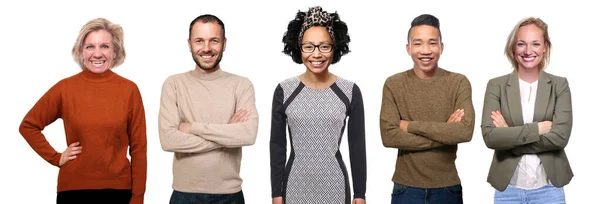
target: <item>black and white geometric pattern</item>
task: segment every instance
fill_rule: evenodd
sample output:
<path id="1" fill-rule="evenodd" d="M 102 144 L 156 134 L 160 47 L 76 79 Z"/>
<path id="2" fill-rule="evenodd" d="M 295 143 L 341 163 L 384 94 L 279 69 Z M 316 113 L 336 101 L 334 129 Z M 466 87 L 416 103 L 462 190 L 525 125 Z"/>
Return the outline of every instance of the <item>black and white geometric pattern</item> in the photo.
<path id="1" fill-rule="evenodd" d="M 291 143 L 295 156 L 288 176 L 285 199 L 287 204 L 343 204 L 347 202 L 347 188 L 346 184 L 347 176 L 339 164 L 344 164 L 335 157 L 339 151 L 339 147 L 347 116 L 347 106 L 340 97 L 331 87 L 326 89 L 312 89 L 302 85 L 299 79 L 295 77 L 280 83 L 284 93 L 284 102 L 289 104 L 285 110 L 290 133 Z M 335 83 L 349 100 L 351 99 L 353 83 L 338 77 Z M 287 101 L 298 86 L 303 86 L 299 93 Z"/>

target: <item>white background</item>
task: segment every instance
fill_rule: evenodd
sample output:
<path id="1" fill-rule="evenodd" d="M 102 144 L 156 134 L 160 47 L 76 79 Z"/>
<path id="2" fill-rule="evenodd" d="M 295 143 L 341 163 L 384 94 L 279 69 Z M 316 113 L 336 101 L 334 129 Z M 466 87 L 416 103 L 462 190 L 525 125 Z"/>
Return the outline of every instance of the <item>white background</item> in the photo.
<path id="1" fill-rule="evenodd" d="M 92 18 L 103 17 L 124 27 L 127 56 L 124 64 L 116 68 L 115 72 L 135 82 L 140 87 L 146 111 L 148 147 L 148 176 L 145 203 L 168 203 L 171 192 L 172 173 L 172 153 L 163 152 L 159 144 L 157 123 L 161 85 L 168 76 L 194 69 L 194 64 L 187 46 L 189 22 L 199 15 L 207 13 L 215 14 L 224 21 L 228 40 L 222 63 L 223 70 L 247 77 L 253 82 L 256 92 L 256 104 L 260 115 L 259 132 L 255 145 L 244 147 L 241 172 L 244 182 L 242 187 L 248 204 L 270 203 L 269 131 L 272 95 L 277 83 L 287 78 L 301 74 L 305 68 L 292 62 L 291 58 L 281 53 L 283 46 L 281 40 L 289 21 L 293 19 L 298 10 L 306 11 L 310 6 L 319 5 L 329 12 L 337 11 L 349 28 L 351 53 L 343 57 L 339 63 L 329 67 L 332 73 L 357 83 L 363 92 L 366 117 L 368 169 L 367 203 L 389 203 L 392 186 L 391 178 L 394 170 L 396 150 L 383 147 L 379 132 L 379 116 L 382 86 L 388 76 L 411 68 L 412 62 L 405 49 L 407 31 L 413 18 L 423 13 L 433 14 L 440 19 L 445 49 L 440 61 L 440 67 L 467 75 L 473 88 L 472 96 L 477 118 L 472 142 L 459 144 L 457 166 L 462 182 L 465 203 L 492 203 L 494 190 L 486 181 L 493 151 L 486 148 L 481 135 L 480 126 L 483 97 L 487 81 L 491 78 L 509 73 L 512 68 L 503 54 L 506 37 L 517 22 L 527 16 L 538 16 L 548 23 L 553 47 L 548 72 L 569 78 L 572 95 L 574 118 L 572 136 L 566 150 L 576 177 L 565 188 L 568 203 L 589 203 L 596 196 L 593 188 L 600 184 L 597 171 L 591 166 L 597 166 L 599 136 L 597 131 L 598 102 L 591 98 L 598 93 L 598 26 L 600 18 L 596 7 L 577 0 L 554 2 L 535 1 L 460 2 L 456 1 L 416 1 L 397 3 L 375 0 L 360 2 L 303 0 L 289 2 L 239 1 L 199 1 L 173 2 L 159 1 L 131 2 L 105 1 L 18 1 L 0 3 L 0 81 L 1 85 L 0 160 L 0 203 L 54 203 L 58 169 L 41 159 L 28 145 L 17 130 L 23 117 L 39 98 L 55 83 L 80 71 L 70 53 L 80 28 Z M 61 153 L 66 147 L 62 121 L 58 120 L 44 130 L 48 140 Z M 347 141 L 345 137 L 341 151 L 349 166 Z"/>

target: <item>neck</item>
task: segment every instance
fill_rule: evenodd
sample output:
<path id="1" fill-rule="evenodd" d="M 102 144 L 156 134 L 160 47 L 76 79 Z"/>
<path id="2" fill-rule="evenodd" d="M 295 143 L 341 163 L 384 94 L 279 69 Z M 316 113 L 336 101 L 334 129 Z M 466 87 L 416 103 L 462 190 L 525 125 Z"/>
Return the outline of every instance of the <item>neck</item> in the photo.
<path id="1" fill-rule="evenodd" d="M 213 69 L 207 70 L 201 68 L 197 65 L 196 64 L 195 69 L 202 73 L 212 73 L 220 69 L 220 65 L 216 65 Z"/>
<path id="2" fill-rule="evenodd" d="M 517 72 L 518 74 L 519 79 L 529 83 L 533 83 L 534 81 L 538 80 L 539 75 L 540 71 L 539 69 L 533 69 L 519 68 Z"/>
<path id="3" fill-rule="evenodd" d="M 310 88 L 317 89 L 326 88 L 330 86 L 336 79 L 336 76 L 332 74 L 325 70 L 324 72 L 320 73 L 314 73 L 307 70 L 305 73 L 300 76 L 301 81 L 307 86 Z"/>
<path id="4" fill-rule="evenodd" d="M 418 77 L 421 79 L 429 79 L 435 76 L 438 70 L 438 68 L 437 66 L 433 68 L 430 71 L 426 72 L 422 71 L 422 70 L 415 67 L 414 66 L 413 70 L 417 76 Z"/>

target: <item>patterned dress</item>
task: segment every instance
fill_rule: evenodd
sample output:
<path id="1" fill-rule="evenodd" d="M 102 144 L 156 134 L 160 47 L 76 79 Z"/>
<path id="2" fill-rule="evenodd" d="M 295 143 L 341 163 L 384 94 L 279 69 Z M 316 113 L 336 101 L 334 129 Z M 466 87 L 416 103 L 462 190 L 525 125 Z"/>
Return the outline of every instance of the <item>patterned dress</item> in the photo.
<path id="1" fill-rule="evenodd" d="M 339 149 L 346 123 L 348 117 L 348 139 L 354 195 L 355 198 L 364 198 L 366 186 L 366 163 L 364 117 L 364 112 L 361 92 L 356 84 L 338 77 L 331 86 L 325 89 L 312 89 L 305 86 L 296 76 L 280 83 L 275 90 L 272 109 L 272 120 L 270 145 L 272 197 L 282 196 L 286 204 L 351 204 L 351 195 L 348 174 Z M 286 131 L 286 125 L 288 129 L 291 146 L 291 153 L 286 165 L 287 144 Z"/>

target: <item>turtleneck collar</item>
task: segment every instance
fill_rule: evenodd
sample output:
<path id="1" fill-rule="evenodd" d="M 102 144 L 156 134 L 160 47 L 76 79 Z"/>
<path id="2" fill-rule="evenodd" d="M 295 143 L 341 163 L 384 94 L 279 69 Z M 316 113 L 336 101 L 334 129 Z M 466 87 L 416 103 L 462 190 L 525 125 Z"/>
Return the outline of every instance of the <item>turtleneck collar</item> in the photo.
<path id="1" fill-rule="evenodd" d="M 211 81 L 219 78 L 225 75 L 226 73 L 219 68 L 219 69 L 213 72 L 208 73 L 206 72 L 202 72 L 196 69 L 190 71 L 191 75 L 198 79 L 203 80 Z"/>
<path id="2" fill-rule="evenodd" d="M 80 74 L 84 80 L 92 82 L 104 82 L 112 80 L 117 74 L 115 73 L 110 69 L 108 69 L 102 73 L 95 73 L 86 68 L 87 69 L 83 69 L 83 70 Z"/>

